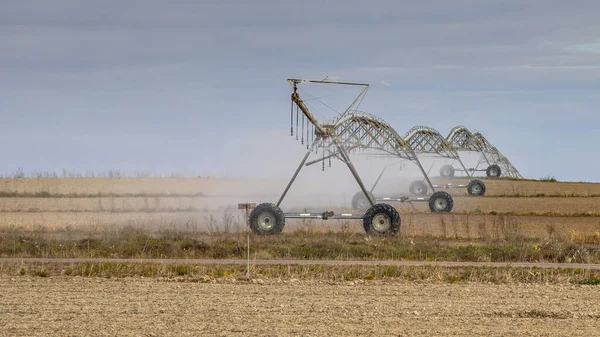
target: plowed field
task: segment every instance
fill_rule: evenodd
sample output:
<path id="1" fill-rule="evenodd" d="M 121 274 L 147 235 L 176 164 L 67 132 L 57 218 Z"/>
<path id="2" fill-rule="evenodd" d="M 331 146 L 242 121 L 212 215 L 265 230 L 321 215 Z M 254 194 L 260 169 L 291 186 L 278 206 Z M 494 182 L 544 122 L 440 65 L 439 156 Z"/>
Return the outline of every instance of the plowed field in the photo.
<path id="1" fill-rule="evenodd" d="M 0 295 L 0 323 L 2 334 L 47 336 L 62 335 L 190 336 L 323 335 L 353 336 L 360 335 L 385 336 L 445 336 L 450 335 L 471 336 L 475 335 L 498 336 L 595 336 L 600 329 L 599 292 L 596 286 L 459 284 L 429 284 L 398 282 L 362 282 L 328 283 L 316 281 L 261 281 L 250 283 L 196 283 L 136 278 L 116 279 L 60 277 L 30 279 L 25 277 L 10 278 L 2 277 Z"/>

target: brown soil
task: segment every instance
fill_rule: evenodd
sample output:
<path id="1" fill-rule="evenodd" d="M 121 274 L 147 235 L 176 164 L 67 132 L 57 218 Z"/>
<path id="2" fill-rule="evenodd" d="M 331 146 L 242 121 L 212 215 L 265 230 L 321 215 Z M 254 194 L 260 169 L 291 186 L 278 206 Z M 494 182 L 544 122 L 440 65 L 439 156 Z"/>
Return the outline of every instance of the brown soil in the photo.
<path id="1" fill-rule="evenodd" d="M 596 286 L 457 284 L 430 284 L 395 282 L 362 282 L 332 283 L 301 281 L 256 280 L 252 283 L 230 281 L 222 283 L 176 282 L 158 279 L 116 279 L 65 277 L 38 278 L 18 277 L 1 277 L 0 324 L 5 335 L 143 335 L 147 336 L 214 335 L 341 335 L 405 336 L 409 335 L 516 336 L 527 335 L 554 336 L 558 335 L 595 336 L 600 328 L 599 293 Z"/>

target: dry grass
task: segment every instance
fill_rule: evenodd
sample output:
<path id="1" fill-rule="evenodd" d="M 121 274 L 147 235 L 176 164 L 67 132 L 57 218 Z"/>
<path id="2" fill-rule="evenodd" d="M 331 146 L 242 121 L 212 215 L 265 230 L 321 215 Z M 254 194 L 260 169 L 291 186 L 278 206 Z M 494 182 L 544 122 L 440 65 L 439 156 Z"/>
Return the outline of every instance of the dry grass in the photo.
<path id="1" fill-rule="evenodd" d="M 595 263 L 600 262 L 600 245 L 587 242 L 583 244 L 573 239 L 557 240 L 526 238 L 520 235 L 519 223 L 510 218 L 499 217 L 484 238 L 474 239 L 463 238 L 450 233 L 445 237 L 419 236 L 371 237 L 342 228 L 339 232 L 316 232 L 303 229 L 287 232 L 277 236 L 251 236 L 251 254 L 253 258 L 266 259 L 349 260 L 394 260 L 504 262 L 554 262 Z M 204 227 L 192 221 L 185 226 L 165 226 L 157 231 L 151 231 L 131 226 L 107 230 L 99 229 L 92 231 L 73 229 L 21 228 L 17 227 L 5 228 L 0 231 L 0 257 L 47 257 L 70 258 L 88 257 L 109 258 L 209 258 L 213 259 L 242 258 L 246 257 L 246 234 L 241 229 L 241 222 L 227 215 L 222 221 L 229 221 L 229 226 L 212 227 L 210 223 Z"/>
<path id="2" fill-rule="evenodd" d="M 577 244 L 587 244 L 600 245 L 600 231 L 590 234 L 588 234 L 573 230 L 569 233 L 569 237 L 571 241 Z"/>
<path id="3" fill-rule="evenodd" d="M 572 269 L 508 268 L 413 266 L 408 267 L 390 266 L 336 266 L 314 265 L 251 265 L 251 279 L 263 281 L 287 279 L 322 280 L 335 282 L 351 281 L 403 280 L 413 282 L 429 282 L 452 283 L 458 282 L 509 283 L 541 283 L 582 284 L 595 285 L 600 284 L 600 272 L 594 270 Z M 226 282 L 246 280 L 246 266 L 223 264 L 213 265 L 146 263 L 93 262 L 71 263 L 11 263 L 0 263 L 0 274 L 11 276 L 55 277 L 63 275 L 89 277 L 151 277 L 172 279 L 189 282 Z"/>

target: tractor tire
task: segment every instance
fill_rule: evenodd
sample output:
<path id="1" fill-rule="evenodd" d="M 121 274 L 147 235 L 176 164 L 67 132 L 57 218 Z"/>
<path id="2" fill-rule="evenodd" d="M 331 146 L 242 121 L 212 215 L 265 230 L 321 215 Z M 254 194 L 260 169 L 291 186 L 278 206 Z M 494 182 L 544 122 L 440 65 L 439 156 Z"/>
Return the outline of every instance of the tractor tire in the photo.
<path id="1" fill-rule="evenodd" d="M 253 233 L 260 235 L 271 235 L 278 234 L 283 230 L 285 223 L 285 218 L 282 210 L 274 204 L 270 203 L 262 203 L 252 210 L 249 217 L 249 226 Z"/>
<path id="2" fill-rule="evenodd" d="M 371 203 L 367 199 L 362 191 L 359 191 L 353 196 L 352 201 L 352 208 L 356 210 L 366 210 L 370 208 L 371 207 Z M 376 202 L 376 199 L 373 193 L 369 192 L 369 197 L 374 201 L 372 202 Z"/>
<path id="3" fill-rule="evenodd" d="M 440 176 L 443 177 L 454 177 L 455 173 L 455 170 L 453 166 L 451 165 L 444 165 L 440 170 Z"/>
<path id="4" fill-rule="evenodd" d="M 417 180 L 412 182 L 409 186 L 409 192 L 414 195 L 426 195 L 428 191 L 428 186 L 424 182 L 420 180 Z"/>
<path id="5" fill-rule="evenodd" d="M 368 209 L 363 218 L 363 225 L 367 234 L 372 235 L 395 235 L 399 232 L 401 221 L 400 215 L 396 209 L 390 205 L 381 203 L 383 204 L 376 204 Z"/>
<path id="6" fill-rule="evenodd" d="M 471 195 L 478 196 L 482 196 L 484 195 L 486 191 L 486 187 L 484 183 L 480 180 L 474 180 L 470 181 L 467 187 L 468 194 Z"/>
<path id="7" fill-rule="evenodd" d="M 453 207 L 453 200 L 450 194 L 444 191 L 438 191 L 434 193 L 429 197 L 429 207 L 432 212 L 450 212 Z"/>
<path id="8" fill-rule="evenodd" d="M 489 177 L 500 177 L 502 173 L 502 172 L 501 168 L 497 165 L 495 164 L 493 164 L 489 166 L 486 171 L 486 175 Z"/>

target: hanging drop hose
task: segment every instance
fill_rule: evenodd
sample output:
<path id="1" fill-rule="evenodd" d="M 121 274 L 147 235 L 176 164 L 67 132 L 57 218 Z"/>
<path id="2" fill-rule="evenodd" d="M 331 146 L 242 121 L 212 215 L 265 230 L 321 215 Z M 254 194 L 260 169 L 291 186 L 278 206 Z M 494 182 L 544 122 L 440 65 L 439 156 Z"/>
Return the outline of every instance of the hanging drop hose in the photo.
<path id="1" fill-rule="evenodd" d="M 302 117 L 301 126 L 302 124 L 301 137 L 301 144 L 304 144 L 304 127 L 305 121 L 304 123 L 305 118 L 303 113 Z"/>
<path id="2" fill-rule="evenodd" d="M 293 136 L 293 129 L 294 131 L 293 124 L 293 108 L 294 104 L 293 100 L 291 100 L 290 113 L 290 135 Z"/>
<path id="3" fill-rule="evenodd" d="M 306 120 L 306 138 L 307 142 L 306 143 L 307 147 L 307 151 L 309 148 L 309 142 L 310 138 L 309 135 L 309 131 L 310 127 L 308 117 Z"/>

